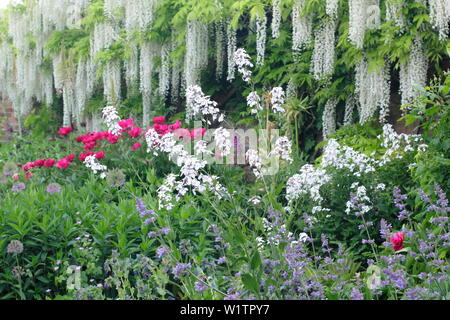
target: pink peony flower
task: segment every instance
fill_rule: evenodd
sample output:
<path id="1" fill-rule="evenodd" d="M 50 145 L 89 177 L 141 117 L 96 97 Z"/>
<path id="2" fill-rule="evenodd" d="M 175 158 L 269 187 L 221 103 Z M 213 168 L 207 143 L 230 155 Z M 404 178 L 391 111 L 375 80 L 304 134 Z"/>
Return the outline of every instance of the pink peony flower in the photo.
<path id="1" fill-rule="evenodd" d="M 103 151 L 95 153 L 95 155 L 96 159 L 100 160 L 104 158 L 105 158 L 105 153 L 106 152 Z"/>
<path id="2" fill-rule="evenodd" d="M 64 169 L 70 166 L 70 162 L 66 159 L 62 159 L 58 161 L 56 165 L 57 168 Z"/>
<path id="3" fill-rule="evenodd" d="M 137 143 L 135 144 L 130 148 L 133 150 L 137 150 L 141 148 L 142 146 L 142 144 L 141 143 Z"/>
<path id="4" fill-rule="evenodd" d="M 163 124 L 167 121 L 166 120 L 165 116 L 161 116 L 159 117 L 154 117 L 153 119 L 153 123 L 156 124 Z"/>
<path id="5" fill-rule="evenodd" d="M 53 167 L 55 164 L 55 160 L 53 159 L 47 159 L 46 161 L 45 159 L 44 166 L 44 167 L 49 168 Z"/>
<path id="6" fill-rule="evenodd" d="M 134 119 L 130 118 L 129 119 L 121 121 L 118 122 L 119 126 L 123 129 L 130 129 L 136 126 L 133 122 L 133 120 Z"/>
<path id="7" fill-rule="evenodd" d="M 73 128 L 71 127 L 64 127 L 66 128 L 61 128 L 58 132 L 60 135 L 65 136 L 66 136 L 73 132 Z"/>
<path id="8" fill-rule="evenodd" d="M 66 160 L 70 163 L 74 161 L 75 157 L 75 155 L 73 154 L 70 155 L 64 158 Z"/>
<path id="9" fill-rule="evenodd" d="M 397 232 L 391 236 L 390 242 L 392 243 L 395 251 L 399 251 L 399 250 L 403 249 L 404 235 L 404 233 L 402 232 Z"/>
<path id="10" fill-rule="evenodd" d="M 141 134 L 142 133 L 142 129 L 140 128 L 134 128 L 128 132 L 129 135 L 134 138 L 138 138 Z"/>

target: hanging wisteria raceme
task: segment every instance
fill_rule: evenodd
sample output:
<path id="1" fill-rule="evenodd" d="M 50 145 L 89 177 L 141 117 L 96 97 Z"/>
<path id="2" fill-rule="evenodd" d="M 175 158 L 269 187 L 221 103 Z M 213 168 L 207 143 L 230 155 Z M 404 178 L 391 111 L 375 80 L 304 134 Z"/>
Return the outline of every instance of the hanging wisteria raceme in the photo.
<path id="1" fill-rule="evenodd" d="M 312 24 L 313 22 L 312 15 L 304 13 L 305 0 L 294 0 L 294 4 L 292 16 L 293 34 L 293 47 L 294 53 L 302 50 L 310 44 L 312 40 Z"/>
<path id="2" fill-rule="evenodd" d="M 159 45 L 156 43 L 147 41 L 142 44 L 140 54 L 140 90 L 142 94 L 143 100 L 143 123 L 146 127 L 150 119 L 151 98 L 152 92 L 152 78 L 154 66 L 154 59 L 157 55 L 159 51 Z"/>
<path id="3" fill-rule="evenodd" d="M 327 0 L 326 3 L 326 14 L 331 17 L 336 18 L 337 16 L 338 7 L 339 3 L 339 0 Z"/>
<path id="4" fill-rule="evenodd" d="M 408 61 L 400 65 L 400 90 L 402 97 L 402 105 L 409 104 L 420 95 L 420 89 L 426 86 L 428 66 L 428 58 L 424 50 L 422 40 L 421 38 L 417 37 L 413 42 Z"/>
<path id="5" fill-rule="evenodd" d="M 231 25 L 229 20 L 227 23 L 227 54 L 228 62 L 227 64 L 228 68 L 227 77 L 227 81 L 231 81 L 235 79 L 235 73 L 236 67 L 235 60 L 235 56 L 234 56 L 237 49 L 237 32 Z"/>
<path id="6" fill-rule="evenodd" d="M 161 47 L 161 65 L 159 75 L 159 89 L 160 93 L 164 100 L 165 100 L 169 93 L 171 77 L 170 66 L 170 45 L 166 44 Z"/>
<path id="7" fill-rule="evenodd" d="M 180 94 L 180 90 L 182 70 L 182 62 L 178 59 L 176 60 L 172 60 L 171 75 L 171 103 L 175 104 L 179 99 Z M 177 42 L 176 37 L 174 30 L 172 30 L 171 35 L 171 50 L 172 52 L 177 49 L 177 48 L 180 44 Z"/>
<path id="8" fill-rule="evenodd" d="M 119 33 L 118 29 L 116 25 L 109 21 L 105 21 L 99 23 L 95 25 L 90 41 L 90 57 L 95 58 L 97 54 L 101 51 L 110 47 L 115 41 L 119 39 Z"/>
<path id="9" fill-rule="evenodd" d="M 271 26 L 272 32 L 272 37 L 276 39 L 279 38 L 280 34 L 280 28 L 282 16 L 281 15 L 282 6 L 281 4 L 281 0 L 272 0 L 272 22 Z"/>
<path id="10" fill-rule="evenodd" d="M 83 59 L 78 62 L 76 74 L 75 89 L 75 107 L 74 112 L 77 123 L 80 124 L 82 121 L 82 117 L 87 101 L 89 97 L 89 94 L 87 90 L 87 61 Z"/>
<path id="11" fill-rule="evenodd" d="M 104 66 L 103 73 L 103 78 L 104 96 L 106 100 L 109 105 L 118 105 L 121 99 L 121 65 L 120 60 L 114 60 L 109 62 Z"/>
<path id="12" fill-rule="evenodd" d="M 391 21 L 393 21 L 396 26 L 402 28 L 405 26 L 406 22 L 405 23 L 405 18 L 402 12 L 404 5 L 404 3 L 397 0 L 387 0 L 386 3 L 386 20 Z"/>
<path id="13" fill-rule="evenodd" d="M 357 102 L 355 97 L 352 93 L 347 99 L 345 105 L 344 124 L 345 125 L 349 125 L 353 123 L 353 117 Z"/>
<path id="14" fill-rule="evenodd" d="M 218 80 L 222 79 L 223 74 L 224 70 L 225 42 L 225 31 L 224 29 L 225 25 L 223 21 L 219 21 L 214 24 L 215 30 L 215 36 L 216 56 L 215 54 L 216 62 L 216 79 Z"/>
<path id="15" fill-rule="evenodd" d="M 267 16 L 264 14 L 263 16 L 257 15 L 256 20 L 257 35 L 256 40 L 257 58 L 257 62 L 256 64 L 261 67 L 264 63 L 265 52 L 266 48 L 267 26 Z"/>
<path id="16" fill-rule="evenodd" d="M 122 0 L 104 0 L 104 15 L 110 19 L 114 19 L 117 15 L 120 8 L 123 8 L 124 4 L 126 4 L 126 1 Z"/>
<path id="17" fill-rule="evenodd" d="M 363 43 L 367 24 L 366 15 L 367 11 L 367 7 L 368 1 L 366 0 L 349 0 L 349 40 L 352 44 L 361 49 L 363 47 Z"/>
<path id="18" fill-rule="evenodd" d="M 291 78 L 288 83 L 286 91 L 286 97 L 289 99 L 297 97 L 297 87 L 295 83 L 292 78 Z"/>
<path id="19" fill-rule="evenodd" d="M 130 45 L 130 54 L 128 58 L 129 59 L 126 59 L 124 63 L 125 67 L 125 76 L 127 87 L 130 89 L 136 86 L 139 82 L 140 71 L 139 66 L 139 49 L 137 45 L 133 43 L 133 44 Z"/>
<path id="20" fill-rule="evenodd" d="M 328 139 L 336 130 L 336 108 L 338 101 L 336 98 L 331 98 L 333 99 L 330 99 L 326 102 L 325 107 L 323 114 L 322 120 L 323 130 L 323 135 L 324 139 Z"/>
<path id="21" fill-rule="evenodd" d="M 311 71 L 317 81 L 332 75 L 334 71 L 335 47 L 335 40 L 336 18 L 329 18 L 323 23 L 315 33 L 315 41 L 312 59 Z"/>
<path id="22" fill-rule="evenodd" d="M 450 0 L 430 0 L 428 1 L 430 13 L 430 18 L 432 26 L 439 32 L 439 39 L 442 40 L 447 39 L 449 35 L 450 8 Z"/>
<path id="23" fill-rule="evenodd" d="M 155 13 L 158 3 L 163 0 L 125 0 L 124 3 L 125 10 L 125 14 L 124 23 L 128 38 L 129 36 L 130 38 L 134 31 L 145 31 L 153 22 L 155 18 Z"/>
<path id="24" fill-rule="evenodd" d="M 374 115 L 377 110 L 379 110 L 381 122 L 385 122 L 389 112 L 390 94 L 390 78 L 389 67 L 387 63 L 380 69 L 369 71 L 369 65 L 366 59 L 362 58 L 357 64 L 356 71 L 356 89 L 355 93 L 359 96 L 360 112 L 360 123 L 363 123 L 370 119 Z"/>
<path id="25" fill-rule="evenodd" d="M 185 68 L 185 82 L 187 88 L 199 84 L 200 80 L 200 74 L 203 68 L 207 67 L 208 61 L 208 48 L 209 41 L 208 26 L 200 21 L 191 20 L 187 22 L 186 29 L 186 45 Z"/>

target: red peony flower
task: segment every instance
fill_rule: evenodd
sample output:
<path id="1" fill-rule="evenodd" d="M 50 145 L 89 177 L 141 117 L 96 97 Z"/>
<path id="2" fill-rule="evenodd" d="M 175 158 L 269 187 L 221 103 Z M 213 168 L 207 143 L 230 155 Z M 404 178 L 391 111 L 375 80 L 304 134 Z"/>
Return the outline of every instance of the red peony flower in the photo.
<path id="1" fill-rule="evenodd" d="M 204 128 L 200 128 L 192 130 L 191 134 L 190 132 L 192 138 L 195 139 L 196 139 L 200 138 L 204 136 L 206 132 L 206 129 Z"/>
<path id="2" fill-rule="evenodd" d="M 133 120 L 134 119 L 130 118 L 129 119 L 121 121 L 118 122 L 119 126 L 123 129 L 130 129 L 136 126 L 133 122 Z"/>
<path id="3" fill-rule="evenodd" d="M 399 251 L 399 250 L 403 249 L 404 235 L 404 233 L 402 232 L 397 232 L 391 236 L 390 242 L 392 243 L 395 251 Z"/>
<path id="4" fill-rule="evenodd" d="M 27 180 L 31 178 L 33 176 L 32 172 L 29 172 L 29 171 L 25 173 L 25 179 L 27 179 Z"/>
<path id="5" fill-rule="evenodd" d="M 70 162 L 66 159 L 62 159 L 58 161 L 56 165 L 57 168 L 64 169 L 70 166 Z"/>
<path id="6" fill-rule="evenodd" d="M 60 135 L 65 136 L 66 136 L 73 132 L 73 128 L 71 127 L 64 127 L 66 128 L 61 128 L 58 132 Z"/>
<path id="7" fill-rule="evenodd" d="M 161 116 L 159 117 L 154 117 L 153 119 L 153 123 L 156 124 L 163 124 L 167 121 L 166 120 L 165 116 Z"/>
<path id="8" fill-rule="evenodd" d="M 18 181 L 19 180 L 19 176 L 17 173 L 13 175 L 12 178 L 13 180 Z"/>
<path id="9" fill-rule="evenodd" d="M 138 138 L 141 134 L 142 133 L 142 129 L 140 128 L 134 128 L 128 132 L 129 135 L 134 138 Z"/>
<path id="10" fill-rule="evenodd" d="M 37 167 L 42 168 L 44 166 L 45 160 L 41 159 L 42 160 L 38 160 L 34 162 L 34 166 Z"/>
<path id="11" fill-rule="evenodd" d="M 53 159 L 47 159 L 46 161 L 45 159 L 44 166 L 44 167 L 49 168 L 53 167 L 55 164 L 55 160 Z"/>
<path id="12" fill-rule="evenodd" d="M 133 150 L 137 150 L 141 148 L 142 146 L 142 144 L 141 143 L 137 143 L 135 144 L 130 148 Z"/>
<path id="13" fill-rule="evenodd" d="M 22 169 L 25 171 L 28 171 L 35 167 L 35 166 L 34 162 L 28 162 L 28 163 L 24 165 Z"/>
<path id="14" fill-rule="evenodd" d="M 73 154 L 70 155 L 64 158 L 66 160 L 71 163 L 72 162 L 74 161 L 75 157 L 75 155 Z"/>
<path id="15" fill-rule="evenodd" d="M 96 159 L 100 160 L 104 158 L 105 158 L 105 153 L 106 152 L 103 151 L 95 153 L 95 155 Z"/>

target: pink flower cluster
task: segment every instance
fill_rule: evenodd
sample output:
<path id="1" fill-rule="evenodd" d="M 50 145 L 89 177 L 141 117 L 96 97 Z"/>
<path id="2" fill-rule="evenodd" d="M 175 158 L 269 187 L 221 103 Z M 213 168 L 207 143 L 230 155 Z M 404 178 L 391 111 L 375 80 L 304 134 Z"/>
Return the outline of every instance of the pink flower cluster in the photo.
<path id="1" fill-rule="evenodd" d="M 144 131 L 143 129 L 137 126 L 132 118 L 117 122 L 121 128 L 120 135 L 115 135 L 107 131 L 103 132 L 92 132 L 76 137 L 75 141 L 82 143 L 86 152 L 78 154 L 78 159 L 82 164 L 88 156 L 95 156 L 97 160 L 105 159 L 105 151 L 93 152 L 95 148 L 100 146 L 101 141 L 106 141 L 112 145 L 118 143 L 120 139 L 127 135 L 133 139 L 137 139 L 141 137 Z M 182 128 L 182 122 L 178 120 L 172 124 L 166 124 L 166 118 L 163 116 L 153 118 L 153 129 L 162 136 L 169 133 L 174 133 L 175 136 L 186 141 L 199 138 L 205 135 L 206 129 L 203 128 L 191 130 Z M 27 163 L 22 168 L 26 173 L 26 179 L 32 177 L 31 169 L 40 168 L 51 168 L 55 167 L 61 169 L 65 169 L 69 167 L 75 159 L 75 154 L 71 154 L 64 158 L 59 160 L 51 159 L 42 159 Z M 64 138 L 74 132 L 74 127 L 66 127 L 61 129 L 57 132 Z M 130 146 L 132 150 L 137 150 L 143 147 L 139 141 Z"/>

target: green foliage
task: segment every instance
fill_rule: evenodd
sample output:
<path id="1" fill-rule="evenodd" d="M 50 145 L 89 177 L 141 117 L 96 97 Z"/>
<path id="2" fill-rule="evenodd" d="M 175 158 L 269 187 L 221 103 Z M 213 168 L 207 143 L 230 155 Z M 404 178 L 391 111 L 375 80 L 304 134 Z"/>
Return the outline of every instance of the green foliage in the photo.
<path id="1" fill-rule="evenodd" d="M 24 127 L 30 130 L 32 137 L 39 138 L 43 139 L 48 133 L 53 131 L 58 125 L 57 118 L 54 112 L 47 106 L 43 106 L 40 110 L 34 109 L 32 113 L 28 115 L 24 122 Z"/>

